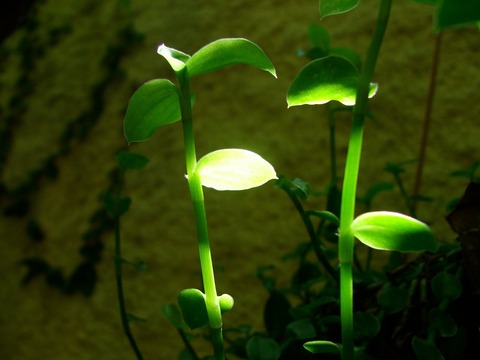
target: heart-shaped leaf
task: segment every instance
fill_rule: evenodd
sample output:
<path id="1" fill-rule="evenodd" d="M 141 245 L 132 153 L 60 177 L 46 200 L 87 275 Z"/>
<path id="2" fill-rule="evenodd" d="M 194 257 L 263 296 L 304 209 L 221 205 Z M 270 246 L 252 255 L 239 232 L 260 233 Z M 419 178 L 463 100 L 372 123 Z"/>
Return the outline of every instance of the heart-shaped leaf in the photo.
<path id="1" fill-rule="evenodd" d="M 257 336 L 252 336 L 248 341 L 246 345 L 246 350 L 248 359 L 253 360 L 275 360 L 279 358 L 281 354 L 281 350 L 280 347 L 273 339 L 265 337 Z"/>
<path id="2" fill-rule="evenodd" d="M 195 167 L 195 171 L 199 176 L 202 185 L 208 187 L 218 190 L 244 190 L 259 186 L 277 177 L 273 166 L 256 153 L 242 149 L 224 149 L 209 153 L 200 159 Z"/>
<path id="3" fill-rule="evenodd" d="M 153 134 L 156 129 L 164 125 L 176 122 L 181 119 L 180 107 L 177 88 L 172 82 L 162 79 L 155 79 L 144 84 L 131 96 L 124 121 L 124 133 L 125 137 L 129 143 L 148 140 Z"/>
<path id="4" fill-rule="evenodd" d="M 412 340 L 412 346 L 416 356 L 418 360 L 443 360 L 445 359 L 441 353 L 435 345 L 431 342 L 418 337 L 414 336 Z"/>
<path id="5" fill-rule="evenodd" d="M 332 15 L 348 12 L 354 8 L 359 4 L 360 0 L 319 0 L 320 15 L 322 19 L 327 16 Z"/>
<path id="6" fill-rule="evenodd" d="M 117 159 L 119 166 L 122 170 L 137 170 L 142 169 L 148 164 L 149 160 L 148 158 L 142 155 L 132 152 L 121 150 L 117 155 Z"/>
<path id="7" fill-rule="evenodd" d="M 345 105 L 349 106 L 355 104 L 356 94 L 359 78 L 358 70 L 352 62 L 343 57 L 337 56 L 328 56 L 311 62 L 304 67 L 293 81 L 288 91 L 287 98 L 288 106 L 323 104 L 333 100 L 338 101 Z M 378 85 L 372 83 L 370 86 L 369 98 L 373 97 L 377 91 Z"/>
<path id="8" fill-rule="evenodd" d="M 238 38 L 227 38 L 218 40 L 208 44 L 196 52 L 187 62 L 187 68 L 190 76 L 198 75 L 213 71 L 234 64 L 244 64 L 253 66 L 270 73 L 276 77 L 275 68 L 263 50 L 254 43 L 246 39 Z"/>
<path id="9" fill-rule="evenodd" d="M 375 249 L 386 250 L 392 250 L 402 252 L 419 252 L 427 250 L 431 251 L 435 251 L 438 245 L 429 227 L 425 224 L 415 219 L 399 213 L 383 211 L 366 213 L 357 217 L 352 223 L 351 228 L 353 235 L 366 245 Z"/>
<path id="10" fill-rule="evenodd" d="M 208 316 L 205 299 L 205 295 L 201 291 L 197 289 L 186 289 L 182 290 L 178 296 L 177 300 L 182 313 L 183 318 L 185 322 L 192 330 L 206 326 L 208 323 Z"/>

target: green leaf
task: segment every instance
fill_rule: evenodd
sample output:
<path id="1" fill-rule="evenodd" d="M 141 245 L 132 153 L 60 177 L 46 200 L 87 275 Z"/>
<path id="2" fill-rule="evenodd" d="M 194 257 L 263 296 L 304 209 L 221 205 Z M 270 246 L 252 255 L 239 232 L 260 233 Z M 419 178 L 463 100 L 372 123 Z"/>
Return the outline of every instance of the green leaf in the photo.
<path id="1" fill-rule="evenodd" d="M 375 316 L 368 312 L 354 312 L 354 331 L 355 339 L 363 343 L 372 338 L 375 337 L 380 330 L 380 325 L 381 327 L 379 320 Z"/>
<path id="2" fill-rule="evenodd" d="M 378 303 L 383 307 L 390 313 L 394 313 L 398 312 L 402 310 L 406 307 L 408 303 L 409 295 L 408 290 L 398 287 L 388 287 L 383 289 L 378 296 Z"/>
<path id="3" fill-rule="evenodd" d="M 208 323 L 208 316 L 205 299 L 205 295 L 201 291 L 197 289 L 185 289 L 180 292 L 177 299 L 180 308 L 185 322 L 192 330 L 206 326 Z"/>
<path id="4" fill-rule="evenodd" d="M 446 28 L 462 26 L 477 23 L 480 19 L 480 1 L 476 0 L 444 0 L 440 2 L 436 16 L 436 25 L 437 29 L 442 30 Z"/>
<path id="5" fill-rule="evenodd" d="M 248 341 L 246 345 L 246 349 L 247 355 L 249 360 L 276 360 L 280 357 L 281 353 L 280 347 L 273 339 L 259 336 L 252 336 Z"/>
<path id="6" fill-rule="evenodd" d="M 339 354 L 341 351 L 341 345 L 339 345 L 330 341 L 311 341 L 304 344 L 304 348 L 310 352 L 315 354 L 322 353 Z"/>
<path id="7" fill-rule="evenodd" d="M 200 159 L 195 167 L 195 171 L 199 176 L 202 185 L 208 187 L 218 190 L 244 190 L 259 186 L 270 180 L 277 178 L 275 171 L 271 164 L 255 153 L 247 150 L 239 149 L 224 149 L 209 153 Z"/>
<path id="8" fill-rule="evenodd" d="M 360 0 L 319 0 L 320 15 L 322 19 L 327 16 L 332 15 L 343 13 L 347 12 L 353 9 L 359 4 Z"/>
<path id="9" fill-rule="evenodd" d="M 175 122 L 181 119 L 180 107 L 179 102 L 177 88 L 172 82 L 162 79 L 155 79 L 144 84 L 134 93 L 129 102 L 124 122 L 124 133 L 128 143 L 143 141 L 148 140 L 159 127 Z"/>
<path id="10" fill-rule="evenodd" d="M 138 170 L 144 168 L 148 164 L 149 160 L 148 158 L 142 155 L 136 153 L 125 151 L 121 151 L 117 154 L 117 158 L 119 166 L 122 170 Z"/>
<path id="11" fill-rule="evenodd" d="M 125 214 L 128 210 L 131 204 L 131 199 L 128 197 L 122 197 L 115 194 L 109 191 L 106 191 L 103 196 L 103 202 L 106 209 L 109 214 L 113 217 L 119 217 Z"/>
<path id="12" fill-rule="evenodd" d="M 178 329 L 182 329 L 186 326 L 183 320 L 181 312 L 177 305 L 173 304 L 164 304 L 161 311 L 163 316 L 176 328 Z"/>
<path id="13" fill-rule="evenodd" d="M 444 357 L 434 344 L 427 340 L 414 336 L 412 340 L 412 346 L 418 360 L 444 360 Z"/>
<path id="14" fill-rule="evenodd" d="M 437 307 L 430 310 L 428 317 L 429 323 L 429 327 L 434 329 L 443 337 L 451 337 L 456 335 L 458 328 L 452 316 L 444 311 Z"/>
<path id="15" fill-rule="evenodd" d="M 366 245 L 375 249 L 386 250 L 392 250 L 402 252 L 408 252 L 435 251 L 438 246 L 436 241 L 429 227 L 425 224 L 411 217 L 399 213 L 383 211 L 366 213 L 357 217 L 352 223 L 351 228 L 353 235 Z"/>
<path id="16" fill-rule="evenodd" d="M 276 72 L 272 63 L 262 49 L 252 42 L 246 39 L 238 38 L 227 38 L 218 40 L 208 44 L 196 52 L 187 62 L 187 68 L 190 76 L 198 75 L 213 71 L 234 64 L 244 64 L 253 66 L 270 73 L 276 77 Z"/>
<path id="17" fill-rule="evenodd" d="M 309 26 L 307 33 L 310 43 L 315 47 L 319 48 L 324 51 L 328 52 L 330 45 L 330 37 L 328 31 L 323 27 L 317 24 L 313 23 Z"/>
<path id="18" fill-rule="evenodd" d="M 453 301 L 460 297 L 461 293 L 462 295 L 463 288 L 462 284 L 458 277 L 443 270 L 434 276 L 431 283 L 432 291 L 437 300 L 440 301 L 447 299 Z"/>
<path id="19" fill-rule="evenodd" d="M 311 105 L 316 104 L 323 104 L 333 100 L 338 101 L 345 105 L 354 105 L 359 78 L 358 69 L 348 60 L 339 56 L 329 56 L 311 62 L 304 67 L 293 81 L 288 91 L 287 98 L 288 107 L 307 104 Z M 373 97 L 377 91 L 378 85 L 371 83 L 369 97 Z"/>
<path id="20" fill-rule="evenodd" d="M 314 216 L 319 218 L 330 222 L 337 226 L 338 226 L 340 225 L 340 221 L 336 215 L 329 211 L 310 210 L 310 211 L 305 212 L 310 216 Z"/>
<path id="21" fill-rule="evenodd" d="M 176 73 L 182 70 L 186 67 L 186 63 L 190 58 L 190 56 L 182 52 L 172 48 L 167 47 L 162 43 L 157 49 L 157 53 L 165 58 Z"/>

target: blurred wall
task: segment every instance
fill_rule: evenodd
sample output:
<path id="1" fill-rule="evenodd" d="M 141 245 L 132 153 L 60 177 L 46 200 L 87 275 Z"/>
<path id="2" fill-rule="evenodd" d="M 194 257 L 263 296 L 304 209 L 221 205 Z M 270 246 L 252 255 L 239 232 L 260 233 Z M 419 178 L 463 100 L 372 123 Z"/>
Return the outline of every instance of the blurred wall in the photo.
<path id="1" fill-rule="evenodd" d="M 307 180 L 319 191 L 328 184 L 328 126 L 324 107 L 286 108 L 285 91 L 306 60 L 296 56 L 296 49 L 310 47 L 305 33 L 310 22 L 319 23 L 318 1 L 241 0 L 200 2 L 188 1 L 91 1 L 66 2 L 50 0 L 37 2 L 24 25 L 2 43 L 0 75 L 1 169 L 0 267 L 4 275 L 0 301 L 0 352 L 2 359 L 129 359 L 134 358 L 120 327 L 113 270 L 113 236 L 101 218 L 101 194 L 112 185 L 112 172 L 116 169 L 115 152 L 126 146 L 122 133 L 122 119 L 131 94 L 144 82 L 154 78 L 173 78 L 172 72 L 155 50 L 161 42 L 191 54 L 205 44 L 221 37 L 246 37 L 261 46 L 277 68 L 278 79 L 252 68 L 237 66 L 193 79 L 196 102 L 194 112 L 198 156 L 219 148 L 238 147 L 254 150 L 273 163 L 278 173 Z M 161 316 L 161 305 L 174 302 L 180 289 L 201 286 L 191 206 L 184 176 L 183 145 L 180 123 L 159 129 L 150 142 L 130 145 L 129 149 L 151 158 L 147 169 L 128 173 L 123 191 L 134 201 L 123 221 L 123 250 L 126 258 L 147 263 L 148 270 L 142 273 L 125 266 L 125 291 L 129 311 L 148 320 L 132 325 L 146 359 L 174 359 L 182 344 L 173 327 Z M 267 295 L 255 274 L 259 265 L 276 264 L 280 285 L 287 285 L 289 262 L 284 270 L 280 257 L 307 239 L 302 226 L 286 196 L 271 184 L 242 193 L 217 193 L 206 188 L 205 192 L 219 293 L 229 292 L 236 300 L 235 310 L 225 316 L 226 327 L 250 322 L 257 331 L 262 327 L 262 307 Z M 417 157 L 434 41 L 431 8 L 400 0 L 394 7 L 375 77 L 381 88 L 370 105 L 377 121 L 367 121 L 359 188 L 360 196 L 374 183 L 394 180 L 383 170 L 387 161 L 396 163 Z M 422 193 L 434 200 L 419 206 L 419 217 L 431 223 L 439 239 L 449 241 L 455 238 L 443 221 L 448 201 L 460 196 L 467 181 L 449 175 L 455 170 L 468 168 L 478 157 L 477 123 L 480 113 L 478 69 L 480 43 L 478 29 L 447 30 L 443 36 L 438 83 Z M 94 265 L 98 278 L 90 298 L 77 291 L 69 296 L 38 277 L 21 287 L 27 268 L 19 263 L 25 258 L 41 259 L 55 271 L 50 281 L 60 281 L 57 275 L 62 272 L 67 280 L 92 253 L 102 256 Z M 351 46 L 364 55 L 374 23 L 377 3 L 365 1 L 350 14 L 326 18 L 320 23 L 331 32 L 333 46 Z M 348 117 L 341 116 L 337 121 L 338 169 L 342 169 L 349 131 Z M 405 211 L 397 190 L 380 195 L 374 208 Z M 415 164 L 410 164 L 404 177 L 406 188 L 411 190 Z M 309 206 L 321 208 L 323 202 L 314 199 Z"/>

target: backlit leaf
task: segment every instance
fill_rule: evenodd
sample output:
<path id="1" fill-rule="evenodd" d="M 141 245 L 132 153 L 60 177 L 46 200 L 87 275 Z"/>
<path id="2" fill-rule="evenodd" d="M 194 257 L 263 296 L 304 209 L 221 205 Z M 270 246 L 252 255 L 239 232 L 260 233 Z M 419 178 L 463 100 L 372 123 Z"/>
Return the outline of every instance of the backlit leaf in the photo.
<path id="1" fill-rule="evenodd" d="M 329 56 L 311 62 L 304 67 L 293 81 L 288 91 L 287 98 L 288 106 L 322 104 L 335 100 L 349 106 L 355 104 L 356 93 L 358 85 L 359 77 L 357 68 L 348 60 L 339 56 Z M 371 83 L 369 97 L 373 97 L 377 91 L 378 85 Z"/>
<path id="2" fill-rule="evenodd" d="M 270 73 L 276 77 L 275 69 L 272 63 L 262 49 L 252 42 L 246 39 L 238 38 L 227 38 L 218 40 L 208 44 L 196 52 L 187 62 L 187 68 L 190 76 L 198 75 L 216 70 L 234 64 L 244 64 L 253 66 Z"/>
<path id="3" fill-rule="evenodd" d="M 332 15 L 348 12 L 354 8 L 359 4 L 360 0 L 319 0 L 320 15 L 322 19 L 327 16 Z"/>
<path id="4" fill-rule="evenodd" d="M 144 84 L 134 93 L 129 102 L 124 122 L 124 133 L 125 137 L 129 143 L 147 140 L 151 137 L 156 129 L 164 125 L 172 123 L 181 119 L 180 107 L 179 102 L 177 88 L 172 82 L 162 79 L 156 79 L 148 82 Z"/>
<path id="5" fill-rule="evenodd" d="M 172 48 L 167 47 L 163 43 L 157 48 L 157 53 L 165 58 L 175 72 L 179 72 L 185 67 L 186 63 L 190 58 L 190 56 L 182 52 Z"/>
<path id="6" fill-rule="evenodd" d="M 218 190 L 244 190 L 259 186 L 277 177 L 273 166 L 256 153 L 247 150 L 239 149 L 224 149 L 209 153 L 199 160 L 194 171 L 198 173 L 202 185 L 208 187 Z"/>
<path id="7" fill-rule="evenodd" d="M 434 251 L 437 249 L 437 243 L 431 231 L 427 225 L 411 217 L 401 214 L 392 212 L 381 211 L 366 213 L 357 217 L 353 222 L 351 228 L 353 235 L 366 245 L 375 249 L 386 250 L 393 250 L 403 252 L 419 252 L 427 250 Z"/>
<path id="8" fill-rule="evenodd" d="M 310 352 L 316 354 L 320 353 L 324 353 L 339 354 L 341 350 L 340 346 L 337 344 L 330 341 L 310 341 L 304 344 L 304 348 Z"/>

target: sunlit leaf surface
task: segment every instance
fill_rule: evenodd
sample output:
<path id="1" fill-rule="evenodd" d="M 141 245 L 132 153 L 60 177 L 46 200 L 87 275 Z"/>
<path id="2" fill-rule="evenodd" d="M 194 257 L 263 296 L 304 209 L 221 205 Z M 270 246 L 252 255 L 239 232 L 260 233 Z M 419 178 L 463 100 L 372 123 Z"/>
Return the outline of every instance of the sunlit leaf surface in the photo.
<path id="1" fill-rule="evenodd" d="M 371 248 L 383 250 L 393 250 L 401 252 L 419 252 L 428 250 L 434 252 L 437 248 L 437 243 L 429 227 L 425 224 L 411 217 L 401 214 L 393 212 L 380 211 L 366 213 L 357 217 L 353 222 L 351 228 L 354 236 Z"/>
<path id="2" fill-rule="evenodd" d="M 199 175 L 202 185 L 208 187 L 218 190 L 244 190 L 259 186 L 277 177 L 273 166 L 256 153 L 247 150 L 239 149 L 224 149 L 209 153 L 199 160 L 196 166 L 195 170 Z"/>
<path id="3" fill-rule="evenodd" d="M 342 57 L 336 56 L 329 56 L 311 62 L 304 67 L 292 83 L 288 91 L 287 98 L 288 106 L 323 104 L 335 100 L 349 106 L 355 104 L 356 93 L 358 85 L 359 77 L 357 68 L 348 60 Z M 377 84 L 371 84 L 369 98 L 375 95 L 377 88 Z"/>
<path id="4" fill-rule="evenodd" d="M 227 39 L 221 39 L 208 44 L 196 52 L 187 62 L 187 68 L 190 76 L 193 76 L 213 71 L 234 64 L 244 64 L 253 66 L 270 73 L 274 76 L 276 76 L 275 68 L 267 56 L 262 49 L 252 42 L 246 39 L 236 38 L 229 38 Z"/>
<path id="5" fill-rule="evenodd" d="M 124 133 L 125 137 L 129 143 L 147 140 L 151 137 L 156 129 L 164 125 L 178 121 L 181 117 L 178 95 L 176 86 L 170 81 L 162 79 L 156 79 L 148 82 L 144 84 L 134 93 L 129 102 L 124 122 Z"/>

